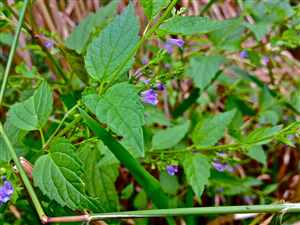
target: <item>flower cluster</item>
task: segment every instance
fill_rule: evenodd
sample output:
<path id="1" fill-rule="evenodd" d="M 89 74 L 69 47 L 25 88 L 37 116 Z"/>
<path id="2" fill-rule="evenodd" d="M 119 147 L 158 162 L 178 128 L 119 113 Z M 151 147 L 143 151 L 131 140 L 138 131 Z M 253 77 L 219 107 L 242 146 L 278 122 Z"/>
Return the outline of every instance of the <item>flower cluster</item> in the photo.
<path id="1" fill-rule="evenodd" d="M 2 186 L 0 188 L 0 204 L 3 204 L 9 201 L 10 198 L 14 191 L 12 184 L 9 181 L 8 182 L 4 176 L 2 179 L 4 182 Z"/>
<path id="2" fill-rule="evenodd" d="M 155 89 L 159 91 L 163 91 L 165 88 L 164 84 L 160 83 L 158 83 L 155 88 L 151 88 L 147 90 L 142 92 L 141 95 L 143 102 L 149 104 L 153 105 L 157 105 L 158 101 L 158 95 Z M 145 80 L 144 83 L 149 84 L 150 81 L 149 80 Z"/>
<path id="3" fill-rule="evenodd" d="M 233 167 L 230 166 L 230 165 L 223 163 L 221 163 L 221 162 L 217 160 L 212 162 L 212 166 L 218 171 L 220 172 L 227 171 L 232 173 L 234 171 Z"/>

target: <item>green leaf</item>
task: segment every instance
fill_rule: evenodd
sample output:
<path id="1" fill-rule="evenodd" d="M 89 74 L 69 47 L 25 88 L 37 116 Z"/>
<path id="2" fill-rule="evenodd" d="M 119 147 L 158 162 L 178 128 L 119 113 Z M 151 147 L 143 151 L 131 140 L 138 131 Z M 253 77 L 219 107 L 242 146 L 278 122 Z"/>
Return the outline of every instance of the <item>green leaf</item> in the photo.
<path id="1" fill-rule="evenodd" d="M 228 127 L 232 120 L 235 114 L 235 110 L 230 110 L 232 111 L 225 112 L 214 116 L 206 117 L 199 121 L 194 130 L 192 134 L 192 139 L 194 143 L 198 146 L 211 146 L 216 144 L 224 135 L 225 129 Z"/>
<path id="2" fill-rule="evenodd" d="M 247 150 L 247 155 L 253 159 L 263 164 L 264 165 L 266 165 L 267 161 L 267 157 L 261 145 L 258 145 L 250 147 L 248 151 Z"/>
<path id="3" fill-rule="evenodd" d="M 205 34 L 228 26 L 228 21 L 221 21 L 213 20 L 207 17 L 191 16 L 177 16 L 168 20 L 159 27 L 160 31 L 164 33 L 173 34 L 188 35 L 201 34 Z"/>
<path id="4" fill-rule="evenodd" d="M 187 74 L 192 77 L 193 81 L 194 81 L 196 86 L 202 89 L 202 90 L 208 86 L 220 68 L 221 64 L 223 64 L 225 60 L 224 57 L 220 56 L 195 56 L 190 59 L 189 66 L 187 70 Z"/>
<path id="5" fill-rule="evenodd" d="M 134 8 L 131 3 L 124 11 L 121 15 L 116 17 L 99 35 L 98 37 L 94 39 L 88 47 L 86 56 L 85 57 L 85 65 L 88 72 L 90 76 L 97 80 L 102 80 L 109 81 L 114 80 L 129 69 L 133 62 L 132 52 L 134 51 L 139 38 L 138 35 L 139 29 L 139 25 L 137 17 L 136 17 Z"/>
<path id="6" fill-rule="evenodd" d="M 179 143 L 184 137 L 189 129 L 190 123 L 189 121 L 185 122 L 185 123 L 165 129 L 166 130 L 161 130 L 155 133 L 152 140 L 152 148 L 155 149 L 167 149 L 172 147 Z"/>
<path id="7" fill-rule="evenodd" d="M 173 195 L 175 195 L 180 187 L 180 185 L 178 181 L 177 176 L 171 176 L 167 173 L 164 170 L 160 175 L 160 183 L 163 190 L 167 193 Z"/>
<path id="8" fill-rule="evenodd" d="M 42 82 L 38 89 L 35 91 L 33 96 L 22 102 L 14 104 L 10 109 L 8 113 L 8 121 L 15 126 L 21 129 L 30 131 L 31 130 L 37 130 L 42 128 L 46 123 L 52 111 L 53 100 L 52 97 L 52 93 L 50 88 L 46 82 Z"/>
<path id="9" fill-rule="evenodd" d="M 11 142 L 14 148 L 14 149 L 18 150 L 21 146 L 21 139 L 25 136 L 27 132 L 18 128 L 13 125 L 8 121 L 4 124 L 4 130 L 6 134 Z M 0 161 L 7 162 L 11 160 L 11 156 L 6 144 L 1 135 L 0 137 Z"/>
<path id="10" fill-rule="evenodd" d="M 117 10 L 116 10 L 118 2 L 117 0 L 114 0 L 104 7 L 100 8 L 96 13 L 92 13 L 86 17 L 79 23 L 68 37 L 65 42 L 65 45 L 69 48 L 75 50 L 78 54 L 82 53 L 86 46 L 90 38 L 92 33 L 97 29 L 102 29 L 107 23 L 109 18 L 110 18 L 116 14 Z"/>
<path id="11" fill-rule="evenodd" d="M 141 3 L 144 9 L 144 12 L 148 19 L 150 19 L 156 15 L 157 15 L 160 10 L 160 9 L 168 4 L 168 0 L 141 0 Z"/>
<path id="12" fill-rule="evenodd" d="M 35 163 L 32 174 L 33 176 L 34 183 L 46 196 L 64 206 L 66 206 L 74 210 L 79 209 L 83 210 L 84 209 L 99 210 L 100 205 L 97 204 L 95 200 L 89 197 L 85 194 L 85 185 L 81 177 L 83 173 L 82 165 L 79 159 L 75 155 L 73 146 L 64 139 L 57 139 L 50 147 L 50 152 L 46 155 L 41 156 Z M 58 150 L 56 146 L 61 146 Z"/>
<path id="13" fill-rule="evenodd" d="M 200 198 L 204 190 L 204 186 L 208 184 L 208 180 L 210 176 L 210 171 L 211 165 L 207 158 L 199 154 L 195 155 L 191 154 L 187 154 L 189 155 L 186 155 L 183 161 L 183 165 L 186 177 L 188 183 L 192 188 L 198 198 Z"/>
<path id="14" fill-rule="evenodd" d="M 260 22 L 255 24 L 245 23 L 245 26 L 251 30 L 254 34 L 257 40 L 258 41 L 259 41 L 268 33 L 270 29 L 272 24 L 264 22 Z"/>
<path id="15" fill-rule="evenodd" d="M 110 212 L 119 211 L 119 207 L 118 194 L 115 187 L 115 182 L 119 174 L 118 169 L 118 164 L 108 164 L 105 158 L 107 154 L 112 152 L 107 152 L 107 149 L 101 141 L 97 141 L 97 143 L 90 142 L 83 145 L 79 150 L 78 155 L 82 162 L 85 173 L 86 186 L 86 190 L 89 195 L 98 199 L 100 204 L 102 205 L 106 212 Z"/>
<path id="16" fill-rule="evenodd" d="M 133 85 L 126 83 L 121 83 L 115 85 L 108 90 L 100 99 L 97 103 L 96 110 L 96 115 L 100 122 L 107 124 L 109 128 L 116 133 L 124 137 L 123 143 L 134 156 L 140 157 L 144 155 L 144 143 L 142 126 L 144 125 L 144 108 L 141 102 L 138 94 Z"/>

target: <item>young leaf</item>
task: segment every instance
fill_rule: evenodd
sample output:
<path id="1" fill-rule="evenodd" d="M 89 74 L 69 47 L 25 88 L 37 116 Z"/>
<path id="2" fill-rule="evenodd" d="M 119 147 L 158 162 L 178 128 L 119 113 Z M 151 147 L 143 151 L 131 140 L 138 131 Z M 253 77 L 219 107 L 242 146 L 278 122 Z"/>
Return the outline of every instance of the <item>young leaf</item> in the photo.
<path id="1" fill-rule="evenodd" d="M 152 140 L 152 145 L 153 149 L 167 149 L 172 147 L 179 143 L 184 137 L 189 129 L 190 123 L 188 120 L 187 122 L 164 130 L 161 130 L 155 133 Z"/>
<path id="2" fill-rule="evenodd" d="M 269 143 L 272 139 L 274 135 L 275 135 L 281 130 L 282 126 L 275 126 L 273 127 L 264 127 L 258 128 L 253 131 L 247 136 L 242 140 L 242 144 L 249 145 L 260 145 Z"/>
<path id="3" fill-rule="evenodd" d="M 42 82 L 38 89 L 35 91 L 33 96 L 22 102 L 14 104 L 10 109 L 8 113 L 8 121 L 15 126 L 21 129 L 30 131 L 31 130 L 37 130 L 42 128 L 46 123 L 52 111 L 53 100 L 52 97 L 52 93 L 50 88 L 46 82 Z"/>
<path id="4" fill-rule="evenodd" d="M 196 56 L 192 58 L 191 58 L 188 69 L 187 70 L 187 74 L 192 77 L 192 78 L 195 83 L 195 85 L 203 90 L 206 86 L 210 84 L 217 72 L 220 68 L 221 64 L 225 61 L 224 57 L 220 56 Z"/>
<path id="5" fill-rule="evenodd" d="M 160 10 L 160 9 L 168 4 L 168 0 L 141 0 L 141 3 L 144 9 L 144 12 L 148 19 L 150 19 L 156 15 L 157 15 Z"/>
<path id="6" fill-rule="evenodd" d="M 258 145 L 250 147 L 248 151 L 247 150 L 247 155 L 253 159 L 263 164 L 264 165 L 266 165 L 267 161 L 267 157 L 261 145 Z"/>
<path id="7" fill-rule="evenodd" d="M 86 190 L 89 195 L 98 199 L 101 205 L 105 208 L 105 212 L 110 212 L 119 211 L 119 207 L 118 194 L 115 188 L 115 182 L 119 174 L 118 169 L 118 164 L 107 164 L 105 157 L 107 153 L 112 153 L 106 151 L 106 148 L 102 142 L 98 141 L 97 143 L 92 143 L 90 142 L 83 145 L 79 150 L 78 155 L 82 162 L 85 173 L 86 186 Z"/>
<path id="8" fill-rule="evenodd" d="M 210 146 L 216 144 L 220 138 L 221 139 L 224 135 L 225 129 L 228 127 L 232 120 L 235 114 L 235 110 L 234 110 L 226 112 L 222 113 L 221 113 L 215 116 L 203 118 L 203 119 L 199 121 L 194 130 L 192 136 L 193 141 L 196 145 L 201 146 Z"/>
<path id="9" fill-rule="evenodd" d="M 104 7 L 99 9 L 96 13 L 93 13 L 89 15 L 81 21 L 80 22 L 78 26 L 76 26 L 72 33 L 69 35 L 65 42 L 66 46 L 71 49 L 75 50 L 76 52 L 80 54 L 84 49 L 88 42 L 91 35 L 95 30 L 96 29 L 102 29 L 107 23 L 109 18 L 110 18 L 116 14 L 117 10 L 116 10 L 118 2 L 117 0 L 114 0 Z"/>
<path id="10" fill-rule="evenodd" d="M 186 155 L 183 161 L 183 165 L 187 181 L 194 191 L 198 198 L 200 198 L 204 190 L 204 186 L 208 184 L 208 180 L 210 176 L 210 171 L 211 165 L 207 158 L 199 154 L 193 155 L 194 154 L 190 154 Z"/>
<path id="11" fill-rule="evenodd" d="M 137 92 L 134 86 L 130 84 L 126 83 L 121 83 L 115 85 L 108 90 L 100 99 L 97 103 L 96 110 L 96 116 L 102 123 L 106 123 L 115 133 L 124 137 L 124 144 L 130 151 L 134 156 L 144 156 L 144 143 L 142 127 L 144 124 L 144 108 L 141 102 Z"/>
<path id="12" fill-rule="evenodd" d="M 204 34 L 223 28 L 229 25 L 230 20 L 226 21 L 221 21 L 213 20 L 207 17 L 191 16 L 177 16 L 168 20 L 159 27 L 160 31 L 164 33 L 174 34 L 181 35 L 185 35 Z"/>
<path id="13" fill-rule="evenodd" d="M 83 181 L 80 177 L 83 175 L 82 164 L 76 156 L 72 145 L 63 139 L 59 139 L 50 146 L 50 152 L 46 155 L 41 156 L 35 163 L 32 174 L 33 176 L 34 184 L 39 187 L 43 194 L 54 200 L 63 206 L 67 206 L 73 210 L 80 209 L 84 209 L 99 210 L 100 205 L 97 204 L 95 200 L 89 197 L 85 194 L 85 185 Z M 54 150 L 52 146 L 55 146 Z M 59 148 L 56 146 L 62 146 Z"/>
<path id="14" fill-rule="evenodd" d="M 118 16 L 100 33 L 98 37 L 94 39 L 88 47 L 86 56 L 85 57 L 85 65 L 88 72 L 90 76 L 97 80 L 101 80 L 110 81 L 119 77 L 119 75 L 127 71 L 131 66 L 133 62 L 131 55 L 134 50 L 139 38 L 138 39 L 139 25 L 138 20 L 135 14 L 134 6 L 130 3 L 129 5 L 120 16 Z"/>

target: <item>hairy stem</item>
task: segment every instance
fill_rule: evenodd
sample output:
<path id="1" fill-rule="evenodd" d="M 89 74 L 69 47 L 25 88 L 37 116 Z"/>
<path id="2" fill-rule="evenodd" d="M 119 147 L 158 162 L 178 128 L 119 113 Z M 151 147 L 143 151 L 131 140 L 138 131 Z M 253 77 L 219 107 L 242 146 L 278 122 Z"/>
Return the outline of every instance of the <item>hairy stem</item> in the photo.
<path id="1" fill-rule="evenodd" d="M 5 70 L 4 74 L 1 88 L 0 93 L 0 106 L 3 100 L 4 94 L 6 87 L 7 82 L 9 73 L 11 68 L 12 63 L 16 50 L 18 43 L 19 38 L 22 26 L 24 19 L 25 14 L 27 6 L 28 6 L 29 0 L 24 0 L 23 7 L 21 11 L 17 26 L 16 30 L 10 51 L 7 64 Z"/>

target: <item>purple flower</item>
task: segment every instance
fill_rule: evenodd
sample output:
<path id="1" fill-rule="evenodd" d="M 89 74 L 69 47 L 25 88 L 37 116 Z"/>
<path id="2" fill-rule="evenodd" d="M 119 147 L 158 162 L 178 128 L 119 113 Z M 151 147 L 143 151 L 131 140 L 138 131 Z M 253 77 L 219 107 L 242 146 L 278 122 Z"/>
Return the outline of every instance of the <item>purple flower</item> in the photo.
<path id="1" fill-rule="evenodd" d="M 255 198 L 255 196 L 251 195 L 252 196 L 246 195 L 248 196 L 244 196 L 243 199 L 247 204 L 253 204 L 253 202 Z"/>
<path id="2" fill-rule="evenodd" d="M 248 58 L 248 51 L 244 50 L 240 52 L 240 57 L 244 59 L 247 58 Z"/>
<path id="3" fill-rule="evenodd" d="M 146 56 L 142 58 L 142 64 L 144 65 L 149 63 L 149 61 L 148 56 L 147 58 Z"/>
<path id="4" fill-rule="evenodd" d="M 10 198 L 14 191 L 12 184 L 8 181 L 5 180 L 3 186 L 0 187 L 0 204 L 2 204 L 8 202 Z"/>
<path id="5" fill-rule="evenodd" d="M 156 86 L 157 90 L 162 91 L 166 88 L 165 87 L 163 83 L 158 83 Z"/>
<path id="6" fill-rule="evenodd" d="M 180 48 L 183 48 L 184 44 L 184 41 L 182 39 L 168 38 L 163 48 L 166 49 L 169 54 L 172 54 L 173 50 L 174 47 L 176 46 Z"/>
<path id="7" fill-rule="evenodd" d="M 214 161 L 213 160 L 212 165 L 216 170 L 220 172 L 227 171 L 232 173 L 233 171 L 234 173 L 234 169 L 230 166 L 228 164 L 222 163 L 218 161 Z"/>
<path id="8" fill-rule="evenodd" d="M 167 173 L 171 176 L 174 176 L 178 171 L 178 166 L 174 165 L 168 165 L 166 168 Z"/>
<path id="9" fill-rule="evenodd" d="M 262 64 L 265 65 L 267 65 L 268 64 L 270 60 L 269 58 L 270 57 L 264 56 L 262 60 Z"/>
<path id="10" fill-rule="evenodd" d="M 148 89 L 150 90 L 143 91 L 141 94 L 141 95 L 143 102 L 150 104 L 155 105 L 158 103 L 158 96 L 156 92 L 152 89 Z"/>
<path id="11" fill-rule="evenodd" d="M 54 44 L 55 43 L 51 40 L 45 40 L 47 41 L 43 41 L 45 42 L 43 43 L 46 48 L 49 49 L 53 48 Z"/>

